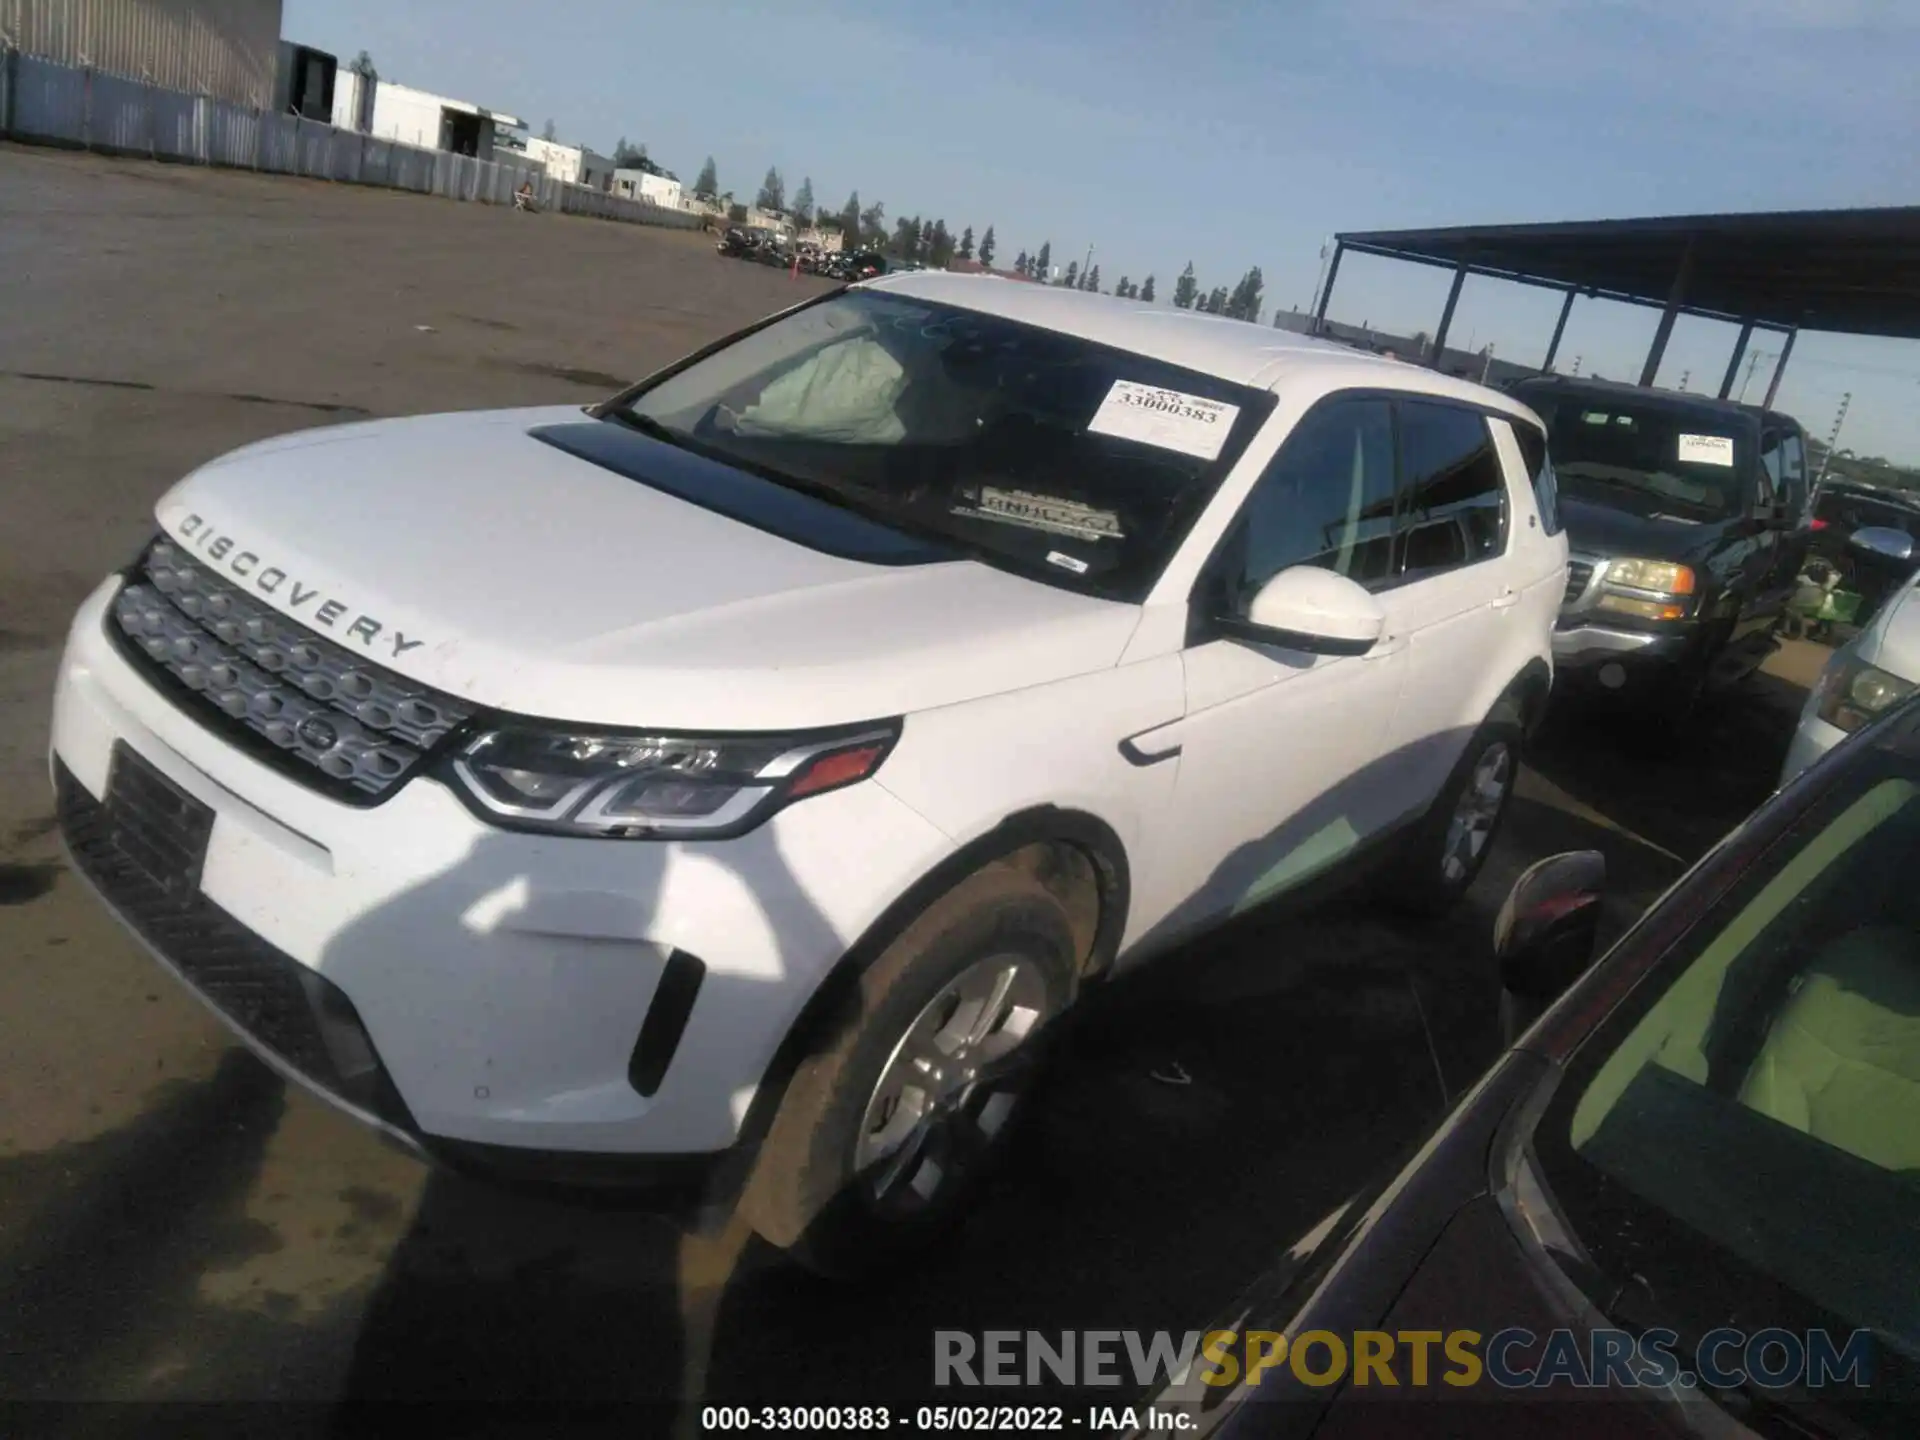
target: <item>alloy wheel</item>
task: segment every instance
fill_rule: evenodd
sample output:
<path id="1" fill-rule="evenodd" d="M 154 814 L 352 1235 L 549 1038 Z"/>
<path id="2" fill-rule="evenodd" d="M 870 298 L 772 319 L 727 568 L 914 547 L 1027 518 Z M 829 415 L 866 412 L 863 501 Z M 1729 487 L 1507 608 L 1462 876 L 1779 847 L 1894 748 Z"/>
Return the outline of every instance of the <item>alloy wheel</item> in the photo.
<path id="1" fill-rule="evenodd" d="M 1004 1132 L 1019 1099 L 1034 1053 L 1029 1039 L 1048 1017 L 1047 985 L 1040 967 L 1030 959 L 1011 953 L 980 958 L 940 990 L 907 1028 L 886 1063 L 865 1108 L 855 1150 L 855 1168 L 873 1204 L 883 1212 L 902 1214 L 922 1210 L 984 1158 Z"/>
<path id="2" fill-rule="evenodd" d="M 1506 741 L 1497 741 L 1482 752 L 1455 805 L 1442 850 L 1442 876 L 1448 885 L 1458 884 L 1477 870 L 1503 806 L 1513 779 L 1513 750 Z"/>

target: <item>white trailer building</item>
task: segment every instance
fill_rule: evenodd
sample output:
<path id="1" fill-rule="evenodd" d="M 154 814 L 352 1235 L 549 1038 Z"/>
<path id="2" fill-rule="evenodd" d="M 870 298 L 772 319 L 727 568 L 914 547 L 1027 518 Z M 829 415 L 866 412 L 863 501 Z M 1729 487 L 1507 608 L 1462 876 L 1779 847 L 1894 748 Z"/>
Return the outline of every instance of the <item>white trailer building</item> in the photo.
<path id="1" fill-rule="evenodd" d="M 523 131 L 526 123 L 512 115 L 382 79 L 374 79 L 346 70 L 335 77 L 333 124 L 410 146 L 444 150 L 488 161 L 494 158 L 496 133 L 504 130 Z"/>
<path id="2" fill-rule="evenodd" d="M 525 153 L 530 160 L 543 164 L 548 174 L 565 183 L 580 184 L 604 191 L 609 189 L 617 168 L 612 159 L 594 152 L 590 148 L 530 137 L 525 141 Z"/>
<path id="3" fill-rule="evenodd" d="M 613 172 L 613 193 L 629 198 L 641 199 L 662 207 L 676 210 L 682 208 L 682 184 L 677 179 L 638 169 L 621 168 Z"/>

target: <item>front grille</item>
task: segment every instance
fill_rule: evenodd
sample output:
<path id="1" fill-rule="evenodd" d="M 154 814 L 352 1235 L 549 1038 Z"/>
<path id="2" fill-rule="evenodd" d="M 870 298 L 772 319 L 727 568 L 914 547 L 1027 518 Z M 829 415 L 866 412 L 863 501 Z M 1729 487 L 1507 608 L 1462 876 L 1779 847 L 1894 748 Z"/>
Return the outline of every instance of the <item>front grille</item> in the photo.
<path id="1" fill-rule="evenodd" d="M 56 764 L 56 814 L 71 857 L 111 907 L 225 1017 L 319 1088 L 402 1129 L 412 1129 L 411 1118 L 374 1053 L 364 1028 L 343 992 L 242 925 L 200 892 L 196 885 L 206 833 L 192 849 L 168 851 L 168 832 L 177 832 L 181 810 L 199 803 L 178 804 L 178 791 L 123 745 L 116 748 L 107 801 L 95 800 L 63 764 Z"/>
<path id="2" fill-rule="evenodd" d="M 167 687 L 191 693 L 179 697 L 191 714 L 280 769 L 326 792 L 364 803 L 379 799 L 406 780 L 450 731 L 470 717 L 475 707 L 369 662 L 349 649 L 285 617 L 190 558 L 180 546 L 163 538 L 153 545 L 114 602 L 110 632 L 117 630 L 123 648 Z"/>
<path id="3" fill-rule="evenodd" d="M 1569 563 L 1567 584 L 1562 604 L 1573 604 L 1583 596 L 1591 580 L 1594 568 L 1592 561 L 1570 558 Z"/>

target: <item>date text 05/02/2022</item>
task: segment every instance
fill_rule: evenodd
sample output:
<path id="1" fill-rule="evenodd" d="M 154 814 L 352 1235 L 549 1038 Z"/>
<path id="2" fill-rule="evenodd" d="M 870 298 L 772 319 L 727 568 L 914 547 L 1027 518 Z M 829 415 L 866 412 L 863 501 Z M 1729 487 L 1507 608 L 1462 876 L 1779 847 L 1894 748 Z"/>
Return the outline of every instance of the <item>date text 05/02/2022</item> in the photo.
<path id="1" fill-rule="evenodd" d="M 1090 1406 L 960 1404 L 913 1407 L 804 1405 L 796 1406 L 707 1406 L 701 1412 L 702 1433 L 875 1433 L 896 1431 L 911 1434 L 1044 1432 L 1116 1435 L 1147 1431 L 1178 1432 L 1193 1428 L 1197 1419 L 1185 1410 L 1144 1405 L 1096 1405 Z"/>

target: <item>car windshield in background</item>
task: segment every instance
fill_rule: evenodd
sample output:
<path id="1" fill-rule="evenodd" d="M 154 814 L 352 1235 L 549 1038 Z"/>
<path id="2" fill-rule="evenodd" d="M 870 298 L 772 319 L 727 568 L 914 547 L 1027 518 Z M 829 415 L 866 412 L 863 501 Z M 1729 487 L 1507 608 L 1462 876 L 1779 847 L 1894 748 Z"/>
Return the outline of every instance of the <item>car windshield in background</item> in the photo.
<path id="1" fill-rule="evenodd" d="M 978 312 L 869 291 L 852 291 L 802 309 L 681 370 L 629 400 L 626 409 L 654 433 L 832 498 L 906 530 L 943 539 L 992 562 L 1077 588 L 1134 601 L 1144 596 L 1227 468 L 1272 406 L 1272 396 L 1138 355 Z"/>
<path id="2" fill-rule="evenodd" d="M 1853 490 L 1831 489 L 1820 496 L 1815 514 L 1823 521 L 1845 525 L 1849 530 L 1872 526 L 1897 529 L 1910 534 L 1920 533 L 1920 507 Z"/>
<path id="3" fill-rule="evenodd" d="M 1863 762 L 1767 853 L 1727 899 L 1695 927 L 1650 998 L 1631 997 L 1582 1050 L 1534 1139 L 1548 1182 L 1602 1272 L 1645 1282 L 1662 1317 L 1684 1333 L 1741 1323 L 1827 1330 L 1839 1345 L 1857 1329 L 1877 1337 L 1876 1396 L 1913 1395 L 1914 1362 L 1920 1358 L 1920 891 L 1911 878 L 1920 855 L 1920 761 L 1886 750 Z"/>
<path id="4" fill-rule="evenodd" d="M 1699 522 L 1730 518 L 1742 511 L 1755 451 L 1747 426 L 1729 425 L 1724 416 L 1575 396 L 1538 397 L 1525 395 L 1547 422 L 1555 473 L 1563 492 L 1648 516 Z"/>

